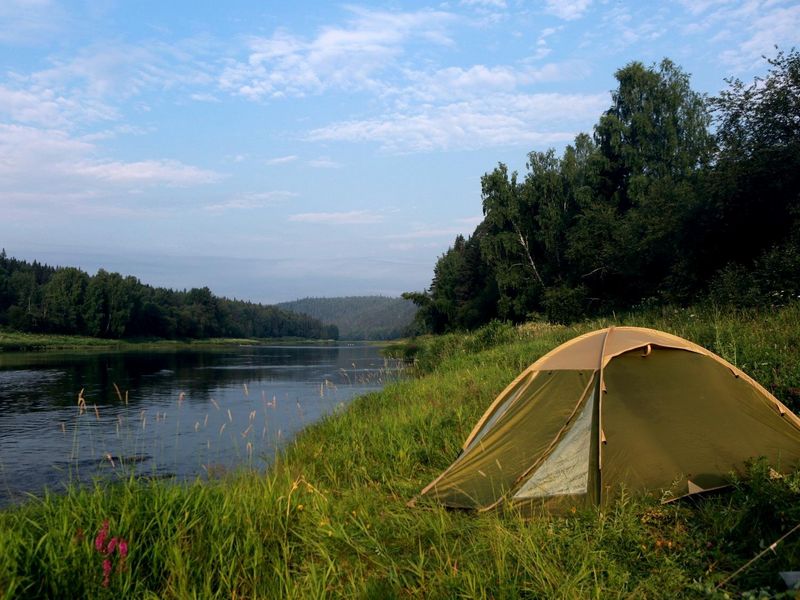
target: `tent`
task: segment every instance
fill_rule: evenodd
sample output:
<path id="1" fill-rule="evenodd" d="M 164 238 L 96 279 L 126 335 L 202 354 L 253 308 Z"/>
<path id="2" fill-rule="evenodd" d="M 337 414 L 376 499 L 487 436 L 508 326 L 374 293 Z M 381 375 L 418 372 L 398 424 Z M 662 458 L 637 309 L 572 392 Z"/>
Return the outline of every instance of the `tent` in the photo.
<path id="1" fill-rule="evenodd" d="M 620 490 L 645 491 L 671 499 L 727 485 L 731 472 L 743 473 L 749 458 L 764 456 L 776 469 L 787 470 L 800 464 L 800 419 L 752 378 L 720 357 L 698 345 L 668 333 L 636 327 L 612 327 L 580 336 L 552 350 L 521 373 L 493 402 L 469 434 L 457 459 L 419 494 L 451 507 L 487 510 L 510 504 L 524 510 L 539 506 L 558 511 L 570 506 L 598 504 L 616 497 Z"/>

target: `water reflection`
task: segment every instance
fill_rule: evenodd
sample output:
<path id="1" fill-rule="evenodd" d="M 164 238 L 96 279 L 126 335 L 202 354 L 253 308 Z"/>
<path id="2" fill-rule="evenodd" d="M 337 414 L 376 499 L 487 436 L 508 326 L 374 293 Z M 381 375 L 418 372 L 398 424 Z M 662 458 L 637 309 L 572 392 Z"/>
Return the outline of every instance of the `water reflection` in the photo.
<path id="1" fill-rule="evenodd" d="M 277 450 L 301 428 L 350 401 L 354 396 L 378 389 L 399 374 L 399 365 L 382 357 L 377 347 L 367 345 L 327 346 L 270 346 L 170 352 L 0 354 L 0 504 L 15 500 L 26 492 L 37 492 L 45 486 L 58 489 L 67 479 L 86 481 L 99 475 L 133 471 L 142 475 L 187 477 L 202 476 L 241 465 L 266 466 Z"/>

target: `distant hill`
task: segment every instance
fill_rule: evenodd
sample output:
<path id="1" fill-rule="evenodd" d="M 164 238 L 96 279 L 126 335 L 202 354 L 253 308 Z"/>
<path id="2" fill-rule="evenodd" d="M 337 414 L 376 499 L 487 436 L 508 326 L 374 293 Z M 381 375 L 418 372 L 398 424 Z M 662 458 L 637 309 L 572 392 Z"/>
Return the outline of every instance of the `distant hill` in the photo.
<path id="1" fill-rule="evenodd" d="M 375 340 L 395 339 L 406 335 L 418 308 L 409 300 L 380 296 L 351 296 L 349 297 L 317 298 L 307 298 L 276 304 L 281 309 L 304 314 L 321 321 L 326 325 L 337 325 L 341 339 L 360 340 L 368 339 Z"/>

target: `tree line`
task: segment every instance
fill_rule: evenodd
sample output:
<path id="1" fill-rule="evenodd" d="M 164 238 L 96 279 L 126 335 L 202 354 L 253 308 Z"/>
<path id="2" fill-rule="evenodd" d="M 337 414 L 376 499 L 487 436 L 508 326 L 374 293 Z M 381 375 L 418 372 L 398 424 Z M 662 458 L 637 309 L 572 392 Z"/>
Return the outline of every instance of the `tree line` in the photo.
<path id="1" fill-rule="evenodd" d="M 559 157 L 553 149 L 528 154 L 527 171 L 522 177 L 501 164 L 481 178 L 483 219 L 470 237 L 457 236 L 452 247 L 437 260 L 430 289 L 403 295 L 419 305 L 418 319 L 432 333 L 473 328 L 495 318 L 517 322 L 539 317 L 560 323 L 642 306 L 710 301 L 741 306 L 779 305 L 800 297 L 800 53 L 793 49 L 770 58 L 767 74 L 748 85 L 737 79 L 726 79 L 727 89 L 711 99 L 691 89 L 689 75 L 668 59 L 649 67 L 635 61 L 618 70 L 610 107 L 601 115 L 591 135 L 581 132 Z"/>
<path id="2" fill-rule="evenodd" d="M 56 268 L 36 262 L 32 263 L 9 257 L 3 249 L 0 253 L 0 325 L 26 332 L 73 334 L 107 338 L 155 337 L 169 339 L 200 339 L 214 337 L 255 338 L 297 337 L 319 339 L 338 339 L 338 330 L 335 325 L 327 326 L 317 319 L 266 305 L 215 296 L 207 287 L 179 291 L 142 284 L 137 278 L 101 269 L 93 277 L 78 268 Z"/>

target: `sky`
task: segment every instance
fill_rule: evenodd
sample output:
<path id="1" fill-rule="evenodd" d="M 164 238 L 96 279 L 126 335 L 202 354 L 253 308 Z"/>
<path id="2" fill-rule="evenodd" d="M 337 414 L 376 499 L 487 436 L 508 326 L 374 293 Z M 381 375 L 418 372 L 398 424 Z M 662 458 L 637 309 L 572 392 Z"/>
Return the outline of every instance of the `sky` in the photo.
<path id="1" fill-rule="evenodd" d="M 609 103 L 616 70 L 635 60 L 650 65 L 667 56 L 692 75 L 693 89 L 713 96 L 725 87 L 728 76 L 748 81 L 767 72 L 763 56 L 800 44 L 800 3 L 779 0 L 640 2 L 601 0 L 453 0 L 446 2 L 325 2 L 93 0 L 0 0 L 0 244 L 10 256 L 96 272 L 100 268 L 138 277 L 143 283 L 179 289 L 207 286 L 217 295 L 270 303 L 308 296 L 393 295 L 429 287 L 435 262 L 459 234 L 469 235 L 482 218 L 480 177 L 501 162 L 524 174 L 527 153 L 553 147 L 559 152 L 580 132 L 589 132 Z"/>

